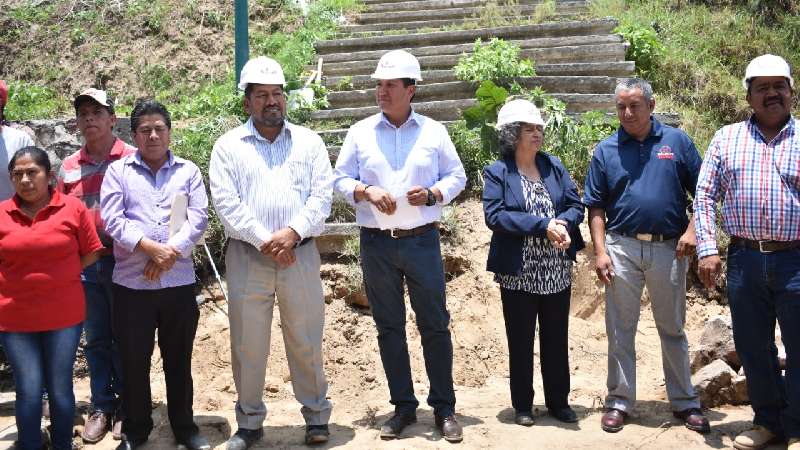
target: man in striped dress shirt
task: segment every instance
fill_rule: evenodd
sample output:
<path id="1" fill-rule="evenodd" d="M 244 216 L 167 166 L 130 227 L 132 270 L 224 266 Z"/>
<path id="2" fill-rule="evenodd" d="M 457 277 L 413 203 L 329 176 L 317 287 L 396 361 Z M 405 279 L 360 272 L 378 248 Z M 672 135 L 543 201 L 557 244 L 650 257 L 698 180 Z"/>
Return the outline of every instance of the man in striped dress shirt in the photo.
<path id="1" fill-rule="evenodd" d="M 91 404 L 92 408 L 81 436 L 86 443 L 100 442 L 111 427 L 115 439 L 121 439 L 122 417 L 119 403 L 122 389 L 121 364 L 116 343 L 113 337 L 111 313 L 112 301 L 112 275 L 115 263 L 112 249 L 113 241 L 105 231 L 100 215 L 100 192 L 104 176 L 108 167 L 112 162 L 134 153 L 136 149 L 115 136 L 112 131 L 116 121 L 113 101 L 105 91 L 89 88 L 74 99 L 77 124 L 85 143 L 81 149 L 64 159 L 57 176 L 57 190 L 78 197 L 89 209 L 95 222 L 98 234 L 105 247 L 99 260 L 82 271 L 82 280 L 86 297 L 86 318 L 85 322 L 86 340 L 85 349 L 90 375 Z"/>
<path id="2" fill-rule="evenodd" d="M 372 77 L 377 80 L 375 93 L 380 112 L 357 123 L 349 129 L 336 163 L 334 188 L 355 206 L 357 223 L 361 226 L 360 242 L 363 276 L 367 295 L 378 331 L 378 343 L 395 413 L 381 428 L 381 438 L 396 439 L 404 428 L 415 421 L 418 402 L 414 394 L 405 330 L 406 316 L 403 285 L 405 280 L 421 337 L 426 368 L 430 384 L 428 404 L 433 407 L 436 424 L 446 441 L 457 442 L 462 441 L 462 429 L 455 417 L 455 398 L 452 376 L 453 354 L 445 292 L 445 281 L 440 250 L 439 233 L 436 222 L 441 216 L 441 205 L 449 203 L 464 189 L 466 180 L 465 172 L 445 127 L 436 121 L 416 113 L 410 105 L 416 91 L 416 81 L 421 80 L 419 63 L 413 55 L 400 49 L 383 54 Z M 400 213 L 400 208 L 410 213 L 404 221 L 387 227 L 379 221 Z"/>
<path id="3" fill-rule="evenodd" d="M 705 156 L 698 182 L 694 208 L 697 234 L 700 278 L 707 287 L 713 287 L 721 266 L 716 240 L 715 205 L 721 200 L 722 229 L 730 236 L 727 263 L 727 290 L 732 319 L 735 346 L 747 377 L 748 394 L 754 413 L 754 428 L 739 435 L 733 445 L 739 449 L 762 449 L 774 440 L 789 439 L 789 450 L 800 450 L 800 368 L 796 360 L 800 357 L 800 222 L 800 123 L 791 114 L 794 83 L 788 63 L 777 55 L 761 55 L 748 65 L 743 83 L 753 114 L 749 120 L 723 127 L 716 133 Z M 781 375 L 775 342 L 776 317 L 780 325 L 783 342 L 787 351 L 785 379 Z"/>
<path id="4" fill-rule="evenodd" d="M 228 441 L 227 450 L 244 450 L 263 436 L 262 427 L 267 411 L 262 398 L 270 339 L 270 327 L 276 296 L 278 301 L 287 356 L 295 397 L 303 405 L 301 411 L 306 423 L 306 444 L 317 444 L 327 442 L 331 404 L 326 398 L 327 384 L 323 370 L 322 337 L 324 318 L 324 301 L 320 276 L 320 257 L 312 238 L 320 234 L 331 207 L 332 175 L 328 153 L 320 137 L 309 129 L 285 121 L 286 103 L 283 88 L 285 82 L 282 70 L 278 63 L 270 58 L 259 57 L 249 61 L 242 70 L 239 87 L 244 90 L 244 107 L 250 116 L 247 122 L 223 135 L 215 144 L 210 163 L 210 183 L 214 206 L 230 239 L 226 255 L 233 376 L 238 395 L 235 411 L 239 429 Z"/>

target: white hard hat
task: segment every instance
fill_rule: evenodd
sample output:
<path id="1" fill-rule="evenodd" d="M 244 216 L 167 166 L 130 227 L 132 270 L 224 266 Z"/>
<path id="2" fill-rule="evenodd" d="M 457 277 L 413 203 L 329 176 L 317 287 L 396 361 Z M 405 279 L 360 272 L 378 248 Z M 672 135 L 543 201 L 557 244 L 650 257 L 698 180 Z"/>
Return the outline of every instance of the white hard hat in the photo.
<path id="1" fill-rule="evenodd" d="M 420 65 L 416 57 L 409 53 L 403 50 L 393 50 L 384 54 L 379 61 L 376 70 L 370 77 L 374 79 L 395 79 L 410 78 L 418 81 L 422 81 Z"/>
<path id="2" fill-rule="evenodd" d="M 282 68 L 278 62 L 273 59 L 264 56 L 260 56 L 249 60 L 242 69 L 238 88 L 242 90 L 246 89 L 247 85 L 251 83 L 258 84 L 281 85 L 285 85 L 285 80 Z"/>
<path id="3" fill-rule="evenodd" d="M 742 82 L 744 88 L 748 89 L 751 80 L 756 77 L 763 76 L 779 76 L 787 78 L 791 88 L 794 88 L 794 81 L 792 77 L 789 64 L 782 58 L 778 56 L 769 54 L 765 54 L 754 58 L 748 65 L 746 69 L 745 76 Z"/>
<path id="4" fill-rule="evenodd" d="M 545 126 L 545 123 L 538 108 L 530 101 L 522 99 L 517 99 L 509 102 L 502 106 L 498 113 L 498 118 L 495 128 L 499 130 L 503 126 L 511 123 L 518 122 Z"/>

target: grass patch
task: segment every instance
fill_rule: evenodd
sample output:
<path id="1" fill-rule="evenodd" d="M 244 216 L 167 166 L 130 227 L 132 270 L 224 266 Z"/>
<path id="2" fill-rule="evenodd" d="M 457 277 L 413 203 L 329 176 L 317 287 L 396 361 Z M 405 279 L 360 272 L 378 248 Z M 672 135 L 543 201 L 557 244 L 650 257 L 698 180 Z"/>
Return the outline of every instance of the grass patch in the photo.
<path id="1" fill-rule="evenodd" d="M 619 32 L 630 38 L 632 30 L 651 30 L 649 37 L 640 33 L 634 44 L 650 43 L 651 47 L 663 47 L 655 59 L 646 47 L 639 46 L 643 51 L 638 55 L 630 55 L 637 63 L 637 71 L 651 81 L 657 93 L 657 108 L 662 111 L 670 110 L 680 114 L 683 128 L 692 136 L 701 152 L 706 149 L 715 130 L 726 124 L 742 120 L 750 115 L 741 82 L 746 66 L 752 58 L 764 53 L 778 54 L 788 60 L 792 67 L 800 67 L 800 22 L 797 3 L 786 0 L 700 0 L 676 2 L 669 0 L 594 0 L 591 13 L 596 17 L 616 16 L 620 22 Z"/>

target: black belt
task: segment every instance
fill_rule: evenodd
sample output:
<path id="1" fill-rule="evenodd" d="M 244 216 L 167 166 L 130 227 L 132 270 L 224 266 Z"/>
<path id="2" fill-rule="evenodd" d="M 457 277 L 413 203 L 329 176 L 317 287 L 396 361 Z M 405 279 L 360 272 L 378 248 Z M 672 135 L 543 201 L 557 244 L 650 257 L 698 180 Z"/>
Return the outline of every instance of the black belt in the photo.
<path id="1" fill-rule="evenodd" d="M 656 242 L 661 242 L 670 240 L 674 239 L 678 237 L 677 235 L 666 235 L 662 234 L 642 233 L 638 233 L 618 232 L 618 234 L 628 237 L 634 238 L 641 241 Z"/>
<path id="2" fill-rule="evenodd" d="M 312 241 L 313 239 L 312 237 L 308 237 L 303 239 L 296 244 L 295 243 L 295 248 L 300 247 Z"/>
<path id="3" fill-rule="evenodd" d="M 754 249 L 759 251 L 762 253 L 770 253 L 792 249 L 800 247 L 800 240 L 789 241 L 755 240 L 747 239 L 735 236 L 731 236 L 730 243 L 734 245 Z"/>
<path id="4" fill-rule="evenodd" d="M 379 234 L 387 235 L 395 239 L 408 237 L 419 236 L 437 227 L 437 222 L 433 222 L 410 229 L 388 229 L 384 230 L 375 228 L 362 227 L 363 230 L 374 233 Z"/>

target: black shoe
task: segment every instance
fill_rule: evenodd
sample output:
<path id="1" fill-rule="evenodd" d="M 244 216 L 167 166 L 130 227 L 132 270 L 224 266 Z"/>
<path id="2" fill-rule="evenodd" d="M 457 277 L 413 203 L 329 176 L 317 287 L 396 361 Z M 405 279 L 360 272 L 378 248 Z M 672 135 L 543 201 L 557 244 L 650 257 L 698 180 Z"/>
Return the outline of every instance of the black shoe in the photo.
<path id="1" fill-rule="evenodd" d="M 256 442 L 263 437 L 263 429 L 252 430 L 239 428 L 236 432 L 226 443 L 226 450 L 246 450 Z"/>
<path id="2" fill-rule="evenodd" d="M 436 415 L 435 418 L 435 422 L 437 427 L 446 441 L 454 443 L 463 441 L 463 433 L 461 425 L 457 421 L 454 415 L 443 417 Z"/>
<path id="3" fill-rule="evenodd" d="M 398 438 L 403 429 L 409 425 L 415 423 L 417 419 L 415 413 L 395 413 L 392 417 L 385 422 L 381 427 L 380 434 L 381 439 L 393 439 Z"/>
<path id="4" fill-rule="evenodd" d="M 322 425 L 306 425 L 305 442 L 306 445 L 315 445 L 322 444 L 327 442 L 330 434 L 328 424 Z"/>
<path id="5" fill-rule="evenodd" d="M 562 422 L 569 423 L 577 423 L 578 419 L 576 414 L 572 408 L 568 406 L 556 409 L 549 409 L 548 411 L 550 415 L 554 417 L 558 420 Z"/>
<path id="6" fill-rule="evenodd" d="M 119 444 L 116 448 L 116 450 L 133 450 L 144 445 L 147 440 L 138 440 L 130 439 L 123 437 Z"/>
<path id="7" fill-rule="evenodd" d="M 534 425 L 535 421 L 532 412 L 528 411 L 522 411 L 520 412 L 515 412 L 515 416 L 514 420 L 516 424 L 523 426 L 530 426 Z"/>
<path id="8" fill-rule="evenodd" d="M 208 441 L 202 436 L 198 433 L 194 433 L 185 439 L 178 439 L 177 442 L 179 446 L 182 446 L 189 450 L 210 450 L 211 447 Z"/>

